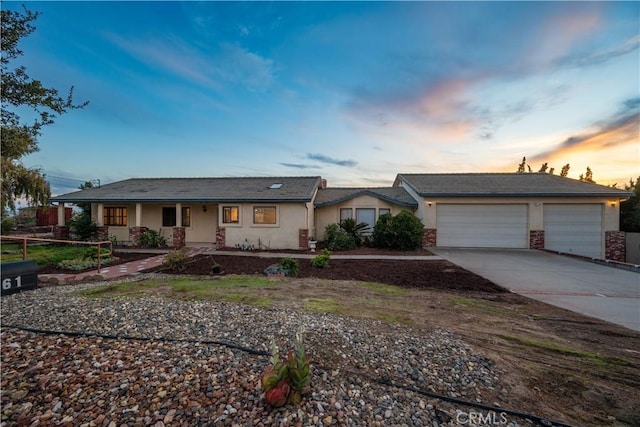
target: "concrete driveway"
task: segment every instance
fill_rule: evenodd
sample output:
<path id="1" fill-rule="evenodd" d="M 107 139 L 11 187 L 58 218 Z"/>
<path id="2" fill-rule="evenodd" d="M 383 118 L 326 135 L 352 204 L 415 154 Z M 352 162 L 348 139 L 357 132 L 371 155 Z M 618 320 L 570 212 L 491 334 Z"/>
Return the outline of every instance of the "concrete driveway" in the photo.
<path id="1" fill-rule="evenodd" d="M 640 332 L 640 273 L 628 271 L 541 251 L 520 249 L 488 249 L 430 248 L 432 252 L 507 289 L 522 295 L 560 307 L 627 327 Z"/>

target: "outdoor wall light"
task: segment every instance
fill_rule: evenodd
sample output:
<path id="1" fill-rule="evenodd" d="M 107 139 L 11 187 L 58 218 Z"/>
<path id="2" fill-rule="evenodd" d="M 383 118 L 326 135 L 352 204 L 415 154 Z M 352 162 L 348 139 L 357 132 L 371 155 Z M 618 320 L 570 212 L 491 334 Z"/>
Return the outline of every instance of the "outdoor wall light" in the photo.
<path id="1" fill-rule="evenodd" d="M 427 202 L 429 207 L 431 207 L 433 203 L 434 202 L 429 201 Z"/>
<path id="2" fill-rule="evenodd" d="M 202 208 L 203 212 L 207 213 L 205 212 L 207 212 L 207 208 L 206 205 L 203 205 Z"/>
<path id="3" fill-rule="evenodd" d="M 615 207 L 616 206 L 616 202 L 615 201 L 611 201 L 610 203 L 611 207 Z"/>

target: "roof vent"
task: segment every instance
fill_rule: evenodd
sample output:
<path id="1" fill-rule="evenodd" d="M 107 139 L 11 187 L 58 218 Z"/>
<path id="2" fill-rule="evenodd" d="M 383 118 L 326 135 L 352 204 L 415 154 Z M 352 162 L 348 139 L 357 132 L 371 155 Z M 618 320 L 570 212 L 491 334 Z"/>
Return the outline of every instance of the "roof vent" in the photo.
<path id="1" fill-rule="evenodd" d="M 272 184 L 269 188 L 270 189 L 279 189 L 285 184 L 281 183 L 276 183 Z"/>

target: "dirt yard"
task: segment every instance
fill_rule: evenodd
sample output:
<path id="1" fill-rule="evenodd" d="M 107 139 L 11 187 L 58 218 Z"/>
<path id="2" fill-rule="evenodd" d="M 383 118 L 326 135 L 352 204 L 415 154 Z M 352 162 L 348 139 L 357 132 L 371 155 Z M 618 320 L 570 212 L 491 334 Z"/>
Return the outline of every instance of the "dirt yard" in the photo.
<path id="1" fill-rule="evenodd" d="M 309 260 L 300 260 L 300 275 L 270 288 L 250 291 L 272 296 L 286 293 L 288 298 L 278 298 L 278 305 L 298 310 L 305 308 L 301 302 L 314 299 L 325 303 L 320 309 L 346 316 L 368 318 L 384 318 L 416 328 L 449 330 L 461 337 L 483 355 L 495 361 L 504 373 L 505 387 L 512 391 L 507 401 L 494 402 L 503 407 L 527 412 L 576 425 L 640 425 L 640 334 L 621 327 L 541 303 L 509 292 L 482 278 L 446 261 L 331 260 L 327 269 L 312 268 Z M 213 264 L 220 263 L 224 274 L 262 274 L 264 268 L 280 260 L 232 255 L 198 256 L 183 271 L 163 273 L 194 275 L 210 275 Z M 352 281 L 377 282 L 402 287 L 406 291 L 393 293 L 372 304 Z"/>

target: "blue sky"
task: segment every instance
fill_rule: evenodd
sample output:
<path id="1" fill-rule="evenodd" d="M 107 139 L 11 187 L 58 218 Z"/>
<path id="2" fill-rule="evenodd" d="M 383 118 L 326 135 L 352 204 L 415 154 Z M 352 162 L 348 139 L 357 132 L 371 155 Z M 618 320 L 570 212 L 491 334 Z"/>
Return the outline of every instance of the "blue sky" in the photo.
<path id="1" fill-rule="evenodd" d="M 103 183 L 135 177 L 322 175 L 333 186 L 390 186 L 396 173 L 476 172 L 513 172 L 524 155 L 535 170 L 545 161 L 558 172 L 564 164 L 571 163 L 569 176 L 576 178 L 590 166 L 598 183 L 621 185 L 640 174 L 640 3 L 632 2 L 188 2 L 26 2 L 28 9 L 41 12 L 35 33 L 23 40 L 21 61 L 30 75 L 63 92 L 73 85 L 77 102 L 89 100 L 88 106 L 59 117 L 40 137 L 40 151 L 24 158 L 24 165 L 40 167 L 49 175 L 55 195 L 72 191 L 83 181 L 98 179 Z M 2 2 L 5 9 L 21 8 L 21 2 Z"/>

